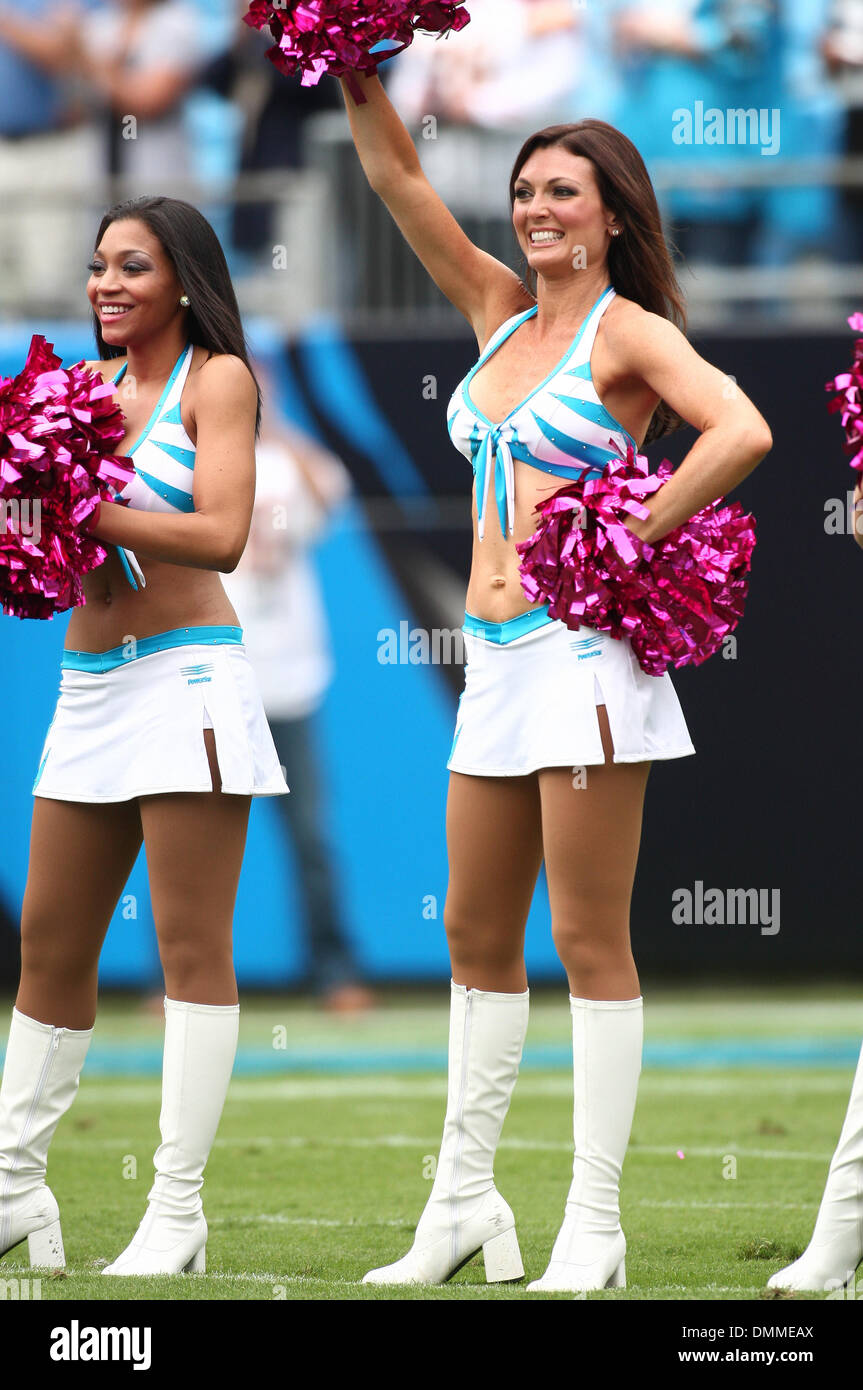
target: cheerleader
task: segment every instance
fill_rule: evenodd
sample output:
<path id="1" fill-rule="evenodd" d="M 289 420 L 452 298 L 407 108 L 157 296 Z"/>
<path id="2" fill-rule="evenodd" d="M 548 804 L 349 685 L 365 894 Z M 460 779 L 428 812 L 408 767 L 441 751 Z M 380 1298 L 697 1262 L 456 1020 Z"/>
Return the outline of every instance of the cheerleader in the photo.
<path id="1" fill-rule="evenodd" d="M 832 1158 L 813 1233 L 806 1250 L 795 1262 L 779 1271 L 768 1280 L 768 1288 L 815 1292 L 851 1286 L 853 1298 L 855 1273 L 863 1258 L 863 1048 L 861 1048 L 851 1094 L 838 1143 Z"/>
<path id="2" fill-rule="evenodd" d="M 355 104 L 346 78 L 341 83 L 353 135 L 365 173 L 436 284 L 471 324 L 481 357 L 453 395 L 447 415 L 450 436 L 474 469 L 474 541 L 465 626 L 467 669 L 451 755 L 447 818 L 450 879 L 444 915 L 452 966 L 448 1102 L 436 1177 L 409 1254 L 367 1274 L 366 1283 L 441 1283 L 482 1247 L 488 1281 L 518 1279 L 523 1272 L 512 1212 L 493 1184 L 493 1158 L 518 1071 L 529 1013 L 523 950 L 525 923 L 541 863 L 545 860 L 555 945 L 568 977 L 573 1031 L 575 1159 L 564 1217 L 546 1272 L 531 1291 L 583 1291 L 625 1285 L 625 1242 L 619 1219 L 619 1180 L 634 1110 L 642 1047 L 642 1000 L 630 945 L 629 912 L 649 764 L 695 752 L 670 678 L 645 675 L 626 640 L 584 627 L 573 633 L 541 607 L 525 605 L 516 546 L 535 531 L 534 509 L 558 486 L 665 432 L 679 415 L 701 434 L 674 476 L 651 498 L 648 519 L 630 521 L 634 534 L 654 542 L 744 480 L 772 445 L 767 424 L 741 390 L 695 352 L 671 319 L 682 319 L 680 298 L 652 187 L 640 156 L 628 138 L 600 120 L 547 128 L 528 139 L 516 159 L 509 191 L 514 230 L 536 287 L 535 297 L 515 273 L 471 243 L 427 182 L 409 135 L 376 77 L 355 76 L 366 102 Z"/>
<path id="3" fill-rule="evenodd" d="M 838 1143 L 832 1158 L 813 1233 L 806 1250 L 795 1262 L 779 1271 L 768 1280 L 768 1287 L 815 1292 L 847 1286 L 853 1287 L 855 1273 L 863 1258 L 863 1048 L 861 1048 L 851 1094 Z M 863 479 L 854 490 L 854 539 L 863 550 Z"/>
<path id="4" fill-rule="evenodd" d="M 107 1275 L 150 1275 L 204 1269 L 207 1231 L 200 1195 L 203 1173 L 221 1114 L 236 1051 L 239 1006 L 232 960 L 232 917 L 252 797 L 287 793 L 238 622 L 218 575 L 234 569 L 246 543 L 254 497 L 254 449 L 260 401 L 223 252 L 209 223 L 187 203 L 159 197 L 126 202 L 108 212 L 99 228 L 88 287 L 100 360 L 87 365 L 118 383 L 127 431 L 117 452 L 132 457 L 136 471 L 115 502 L 104 502 L 90 533 L 109 548 L 107 561 L 84 579 L 85 606 L 74 611 L 67 629 L 59 696 L 36 776 L 29 866 L 21 923 L 22 968 L 0 1091 L 0 1255 L 28 1237 L 31 1265 L 54 1267 L 65 1263 L 57 1204 L 45 1181 L 48 1148 L 57 1124 L 73 1101 L 94 1025 L 99 951 L 112 915 L 143 841 L 166 992 L 161 1134 L 146 1214 L 128 1248 L 103 1271 Z"/>

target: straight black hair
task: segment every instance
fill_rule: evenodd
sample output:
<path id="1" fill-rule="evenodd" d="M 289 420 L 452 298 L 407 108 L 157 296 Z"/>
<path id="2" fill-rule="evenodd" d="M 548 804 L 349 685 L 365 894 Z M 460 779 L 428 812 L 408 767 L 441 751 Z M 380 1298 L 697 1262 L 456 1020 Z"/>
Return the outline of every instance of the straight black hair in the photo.
<path id="1" fill-rule="evenodd" d="M 257 397 L 256 435 L 260 427 L 261 409 L 261 391 L 252 367 L 235 293 L 222 247 L 211 225 L 195 207 L 184 201 L 162 196 L 145 196 L 119 203 L 105 212 L 94 243 L 98 247 L 108 227 L 116 221 L 139 220 L 155 235 L 175 268 L 184 291 L 190 301 L 186 321 L 188 341 L 205 348 L 212 353 L 235 355 L 247 366 L 255 382 Z M 104 341 L 98 316 L 94 311 L 93 316 L 96 342 L 100 361 L 124 355 L 124 347 L 107 345 Z"/>

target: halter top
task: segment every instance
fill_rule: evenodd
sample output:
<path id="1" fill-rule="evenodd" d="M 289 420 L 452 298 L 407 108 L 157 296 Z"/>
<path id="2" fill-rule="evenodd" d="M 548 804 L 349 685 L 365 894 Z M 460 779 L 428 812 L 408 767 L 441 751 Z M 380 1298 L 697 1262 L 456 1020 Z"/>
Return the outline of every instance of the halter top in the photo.
<path id="1" fill-rule="evenodd" d="M 144 430 L 133 446 L 125 452 L 133 461 L 136 472 L 117 495 L 135 509 L 166 512 L 179 511 L 188 513 L 194 510 L 192 486 L 196 450 L 182 423 L 181 408 L 182 393 L 192 360 L 194 346 L 190 342 L 180 355 Z M 137 591 L 136 575 L 144 587 L 146 581 L 134 552 L 129 548 L 116 546 L 129 584 Z M 127 369 L 125 364 L 114 378 L 115 385 L 121 381 Z"/>
<path id="2" fill-rule="evenodd" d="M 456 389 L 448 405 L 447 426 L 454 445 L 472 464 L 476 482 L 479 540 L 484 536 L 490 478 L 494 473 L 494 490 L 502 535 L 514 532 L 514 459 L 571 481 L 582 476 L 599 477 L 609 461 L 626 453 L 628 443 L 636 448 L 634 439 L 604 407 L 593 385 L 589 360 L 600 319 L 615 296 L 615 290 L 609 285 L 593 306 L 567 352 L 548 377 L 496 425 L 478 409 L 470 397 L 470 381 L 489 358 L 520 325 L 538 312 L 538 305 L 505 321 L 495 332 L 478 361 Z"/>
<path id="3" fill-rule="evenodd" d="M 180 511 L 189 513 L 194 510 L 192 490 L 196 447 L 187 434 L 181 417 L 181 397 L 194 352 L 194 345 L 190 343 L 181 354 L 168 380 L 146 427 L 134 445 L 125 452 L 134 461 L 135 473 L 119 494 L 134 508 L 151 511 Z M 126 372 L 125 365 L 113 380 L 119 384 Z"/>

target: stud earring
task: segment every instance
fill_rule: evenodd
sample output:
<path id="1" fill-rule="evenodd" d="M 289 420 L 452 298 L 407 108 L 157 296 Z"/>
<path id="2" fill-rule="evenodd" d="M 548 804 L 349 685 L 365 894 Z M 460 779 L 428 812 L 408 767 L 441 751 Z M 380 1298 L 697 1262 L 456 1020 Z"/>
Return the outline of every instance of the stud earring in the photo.
<path id="1" fill-rule="evenodd" d="M 620 228 L 611 228 L 611 235 L 615 237 L 619 236 Z"/>
<path id="2" fill-rule="evenodd" d="M 180 306 L 186 308 L 190 306 L 190 301 L 189 297 L 184 293 L 179 300 Z"/>

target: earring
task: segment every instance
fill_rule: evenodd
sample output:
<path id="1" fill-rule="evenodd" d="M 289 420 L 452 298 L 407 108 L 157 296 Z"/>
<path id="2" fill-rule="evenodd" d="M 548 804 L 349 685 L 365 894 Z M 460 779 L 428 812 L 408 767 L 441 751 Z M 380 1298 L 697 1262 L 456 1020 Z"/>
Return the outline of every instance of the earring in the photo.
<path id="1" fill-rule="evenodd" d="M 620 228 L 611 228 L 611 236 L 617 237 L 620 232 Z"/>
<path id="2" fill-rule="evenodd" d="M 184 293 L 179 300 L 180 306 L 186 308 L 190 306 L 190 301 L 189 297 Z"/>

